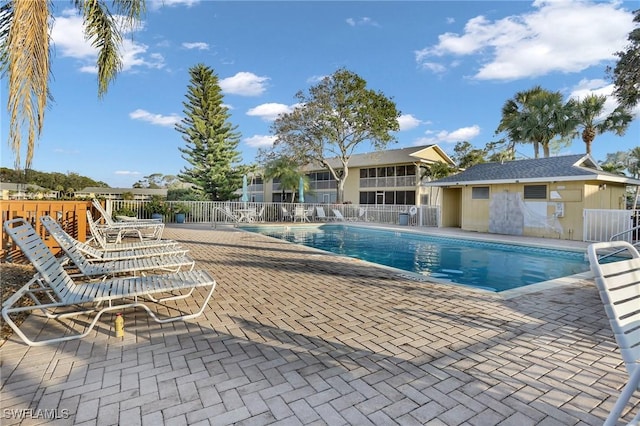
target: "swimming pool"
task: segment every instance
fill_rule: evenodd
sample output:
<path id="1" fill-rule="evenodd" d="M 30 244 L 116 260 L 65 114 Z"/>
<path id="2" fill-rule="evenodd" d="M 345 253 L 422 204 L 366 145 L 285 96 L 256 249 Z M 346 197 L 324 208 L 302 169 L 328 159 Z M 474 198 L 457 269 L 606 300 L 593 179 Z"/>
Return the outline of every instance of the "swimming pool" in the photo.
<path id="1" fill-rule="evenodd" d="M 590 269 L 584 253 L 569 251 L 437 236 L 336 224 L 316 226 L 247 226 L 242 229 L 299 244 L 383 265 L 445 281 L 498 292 L 584 272 Z"/>

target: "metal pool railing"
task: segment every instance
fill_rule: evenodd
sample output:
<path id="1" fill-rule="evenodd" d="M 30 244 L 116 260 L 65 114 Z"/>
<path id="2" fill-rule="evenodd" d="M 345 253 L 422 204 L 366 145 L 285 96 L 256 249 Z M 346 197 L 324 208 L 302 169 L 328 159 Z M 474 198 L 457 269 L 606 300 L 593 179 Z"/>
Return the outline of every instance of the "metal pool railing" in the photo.
<path id="1" fill-rule="evenodd" d="M 189 212 L 184 216 L 187 223 L 235 224 L 239 221 L 263 222 L 267 223 L 306 220 L 299 216 L 295 216 L 296 209 L 302 209 L 306 212 L 305 216 L 309 221 L 336 220 L 334 210 L 339 211 L 346 221 L 356 221 L 386 224 L 438 227 L 439 209 L 434 206 L 335 204 L 309 203 L 276 203 L 242 202 L 231 201 L 225 202 L 203 201 L 166 201 L 169 213 L 164 216 L 164 222 L 176 222 L 176 215 L 173 211 L 176 204 L 187 205 Z M 139 218 L 150 218 L 151 214 L 145 209 L 146 201 L 118 200 L 106 200 L 106 210 L 112 214 L 125 209 L 133 213 Z M 319 206 L 324 211 L 326 218 L 321 218 L 318 214 Z"/>

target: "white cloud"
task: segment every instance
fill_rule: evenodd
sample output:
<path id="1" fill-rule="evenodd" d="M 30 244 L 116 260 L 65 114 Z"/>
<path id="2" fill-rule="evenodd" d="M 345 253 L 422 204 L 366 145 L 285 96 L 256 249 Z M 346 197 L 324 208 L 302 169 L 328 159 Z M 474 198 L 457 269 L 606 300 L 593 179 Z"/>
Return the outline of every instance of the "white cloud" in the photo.
<path id="1" fill-rule="evenodd" d="M 79 59 L 79 71 L 89 73 L 98 73 L 95 64 L 98 52 L 89 41 L 85 40 L 82 17 L 73 10 L 66 10 L 55 19 L 51 35 L 56 51 L 61 53 L 61 56 Z M 160 69 L 165 66 L 164 57 L 158 53 L 148 53 L 148 46 L 134 41 L 129 37 L 123 37 L 120 53 L 122 62 L 122 71 L 131 71 L 139 67 L 155 69 Z M 144 25 L 140 23 L 136 28 L 140 28 Z"/>
<path id="2" fill-rule="evenodd" d="M 362 17 L 360 18 L 347 18 L 346 21 L 347 24 L 353 27 L 358 26 L 372 26 L 379 27 L 379 24 L 374 20 L 368 17 Z"/>
<path id="3" fill-rule="evenodd" d="M 265 92 L 266 88 L 266 82 L 270 79 L 267 77 L 258 76 L 250 72 L 239 72 L 233 76 L 220 80 L 219 85 L 223 92 L 230 94 L 234 94 L 244 96 L 258 96 Z"/>
<path id="4" fill-rule="evenodd" d="M 398 122 L 400 127 L 400 131 L 404 131 L 412 129 L 417 127 L 422 123 L 421 121 L 410 114 L 403 114 L 398 118 Z"/>
<path id="5" fill-rule="evenodd" d="M 119 175 L 130 175 L 134 176 L 142 174 L 140 173 L 142 172 L 134 171 L 115 171 L 114 174 Z"/>
<path id="6" fill-rule="evenodd" d="M 201 50 L 209 50 L 209 44 L 204 42 L 185 42 L 181 45 L 185 48 L 190 50 L 194 49 Z"/>
<path id="7" fill-rule="evenodd" d="M 164 7 L 173 7 L 182 6 L 191 7 L 199 3 L 201 0 L 146 0 L 150 10 L 156 11 Z"/>
<path id="8" fill-rule="evenodd" d="M 264 135 L 254 135 L 243 140 L 248 146 L 256 148 L 267 147 L 271 147 L 276 140 L 276 136 Z"/>
<path id="9" fill-rule="evenodd" d="M 313 75 L 307 79 L 307 83 L 315 84 L 320 82 L 328 75 Z"/>
<path id="10" fill-rule="evenodd" d="M 276 119 L 280 114 L 287 113 L 291 112 L 295 106 L 288 106 L 284 104 L 276 103 L 266 103 L 257 106 L 248 110 L 246 114 L 250 116 L 256 116 L 261 118 L 266 121 L 272 121 Z"/>
<path id="11" fill-rule="evenodd" d="M 437 132 L 430 131 L 426 132 L 427 136 L 419 139 L 413 145 L 419 145 L 443 143 L 456 143 L 462 141 L 470 141 L 479 135 L 481 129 L 477 124 L 469 127 L 464 127 L 450 132 L 445 130 Z"/>
<path id="12" fill-rule="evenodd" d="M 603 118 L 612 113 L 615 108 L 618 107 L 618 102 L 613 93 L 614 89 L 614 85 L 607 81 L 602 79 L 583 79 L 572 89 L 569 95 L 569 98 L 581 100 L 590 95 L 606 96 L 607 98 L 604 105 L 603 112 L 600 118 Z M 635 117 L 640 117 L 640 105 L 637 105 L 631 112 Z"/>
<path id="13" fill-rule="evenodd" d="M 628 35 L 633 28 L 633 14 L 622 9 L 620 3 L 593 3 L 573 0 L 553 1 L 540 0 L 533 3 L 534 10 L 530 13 L 491 21 L 483 16 L 474 17 L 467 22 L 462 34 L 446 33 L 439 36 L 439 43 L 415 52 L 416 61 L 424 67 L 441 73 L 444 65 L 436 66 L 436 59 L 451 55 L 458 56 L 483 55 L 479 61 L 483 63 L 474 77 L 483 80 L 509 80 L 546 75 L 552 72 L 578 72 L 590 67 L 615 58 L 613 53 L 623 49 L 627 42 Z"/>
<path id="14" fill-rule="evenodd" d="M 176 114 L 167 115 L 155 114 L 142 109 L 138 109 L 130 113 L 129 112 L 129 117 L 134 120 L 138 120 L 147 122 L 156 125 L 166 127 L 172 127 L 181 120 L 181 117 Z"/>

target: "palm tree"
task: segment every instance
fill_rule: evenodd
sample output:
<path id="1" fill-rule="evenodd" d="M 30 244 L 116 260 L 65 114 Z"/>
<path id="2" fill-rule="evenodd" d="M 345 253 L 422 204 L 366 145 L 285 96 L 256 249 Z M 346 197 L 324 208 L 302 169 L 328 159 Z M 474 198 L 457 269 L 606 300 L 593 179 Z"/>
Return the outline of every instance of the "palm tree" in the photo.
<path id="1" fill-rule="evenodd" d="M 502 119 L 495 133 L 506 132 L 509 139 L 514 143 L 521 142 L 533 144 L 535 158 L 539 158 L 539 150 L 542 146 L 544 156 L 549 158 L 551 142 L 556 138 L 566 138 L 575 127 L 572 117 L 569 103 L 563 104 L 562 94 L 558 92 L 553 92 L 543 89 L 538 85 L 529 90 L 519 92 L 511 99 L 506 101 L 502 109 Z"/>
<path id="2" fill-rule="evenodd" d="M 543 147 L 543 154 L 545 158 L 550 156 L 551 143 L 554 139 L 559 137 L 561 142 L 561 140 L 568 137 L 576 126 L 573 120 L 571 103 L 563 104 L 563 98 L 561 92 L 551 92 L 543 90 L 531 98 L 527 105 L 527 111 L 521 116 L 522 120 L 522 134 L 525 140 L 533 141 Z M 568 144 L 568 139 L 564 141 Z"/>
<path id="3" fill-rule="evenodd" d="M 455 169 L 448 164 L 441 161 L 437 161 L 429 165 L 421 165 L 420 168 L 422 171 L 420 177 L 421 181 L 425 179 L 429 181 L 433 179 L 434 180 L 440 179 L 448 176 L 455 172 Z"/>
<path id="4" fill-rule="evenodd" d="M 298 164 L 290 158 L 284 157 L 280 157 L 273 160 L 266 165 L 264 172 L 264 178 L 267 179 L 277 180 L 280 182 L 282 193 L 282 201 L 284 202 L 287 189 L 292 191 L 292 202 L 294 201 L 295 195 L 295 190 L 298 188 L 301 175 L 298 171 Z"/>
<path id="5" fill-rule="evenodd" d="M 571 105 L 574 113 L 574 117 L 577 122 L 577 131 L 581 136 L 586 146 L 586 153 L 591 155 L 591 146 L 597 135 L 610 131 L 614 132 L 617 136 L 623 136 L 633 117 L 627 110 L 619 106 L 612 113 L 607 116 L 603 117 L 604 107 L 607 97 L 603 95 L 590 94 L 582 100 L 572 101 Z M 579 129 L 582 129 L 581 133 Z"/>
<path id="6" fill-rule="evenodd" d="M 35 144 L 42 131 L 47 104 L 52 99 L 49 91 L 50 65 L 50 26 L 53 21 L 52 2 L 48 0 L 9 0 L 0 7 L 0 69 L 6 76 L 8 83 L 7 106 L 10 118 L 9 127 L 9 143 L 15 155 L 16 168 L 20 166 L 20 154 L 23 141 L 23 132 L 27 137 L 27 147 L 25 168 L 29 168 L 33 158 Z M 121 68 L 122 62 L 119 53 L 119 47 L 122 40 L 119 20 L 123 17 L 122 28 L 126 30 L 134 28 L 145 8 L 145 0 L 111 0 L 111 11 L 104 0 L 74 0 L 73 4 L 83 16 L 85 29 L 85 36 L 98 51 L 97 63 L 98 77 L 98 96 L 102 97 Z"/>
<path id="7" fill-rule="evenodd" d="M 539 158 L 539 146 L 537 142 L 524 140 L 521 131 L 520 120 L 523 113 L 527 110 L 527 106 L 531 98 L 544 90 L 540 86 L 535 86 L 527 91 L 517 92 L 513 98 L 506 101 L 502 108 L 502 118 L 495 133 L 506 132 L 508 139 L 514 143 L 523 142 L 532 142 L 534 150 L 535 157 Z"/>
<path id="8" fill-rule="evenodd" d="M 625 165 L 621 163 L 607 163 L 599 165 L 603 171 L 623 176 L 625 176 Z"/>
<path id="9" fill-rule="evenodd" d="M 422 171 L 420 175 L 420 181 L 426 179 L 427 181 L 436 180 L 446 177 L 456 172 L 456 169 L 448 164 L 441 161 L 437 161 L 429 165 L 421 165 L 420 168 Z M 434 186 L 429 186 L 429 203 L 434 198 L 433 194 L 434 190 Z M 435 195 L 435 199 L 432 204 L 438 204 L 438 197 L 441 189 L 437 188 Z"/>
<path id="10" fill-rule="evenodd" d="M 629 151 L 627 160 L 628 162 L 627 170 L 631 173 L 634 179 L 638 179 L 640 176 L 640 147 L 635 147 Z"/>

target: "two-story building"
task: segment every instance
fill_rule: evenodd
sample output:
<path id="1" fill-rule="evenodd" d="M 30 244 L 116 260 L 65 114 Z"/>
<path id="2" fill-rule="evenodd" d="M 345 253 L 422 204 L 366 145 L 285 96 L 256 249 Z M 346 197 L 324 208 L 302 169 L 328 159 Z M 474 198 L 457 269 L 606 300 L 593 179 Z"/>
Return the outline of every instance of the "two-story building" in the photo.
<path id="1" fill-rule="evenodd" d="M 426 205 L 432 202 L 429 197 L 433 197 L 433 189 L 421 186 L 421 175 L 425 168 L 437 162 L 454 165 L 452 159 L 437 145 L 422 146 L 354 154 L 348 164 L 349 172 L 344 188 L 344 201 L 364 205 Z M 306 203 L 335 203 L 337 198 L 337 182 L 325 166 L 306 166 L 305 173 L 309 182 L 309 189 L 304 195 Z M 250 177 L 248 185 L 249 200 L 253 202 L 289 202 L 298 192 L 291 188 L 283 188 L 278 180 L 266 181 L 259 175 Z M 335 158 L 328 160 L 335 169 L 341 169 L 341 163 Z"/>

